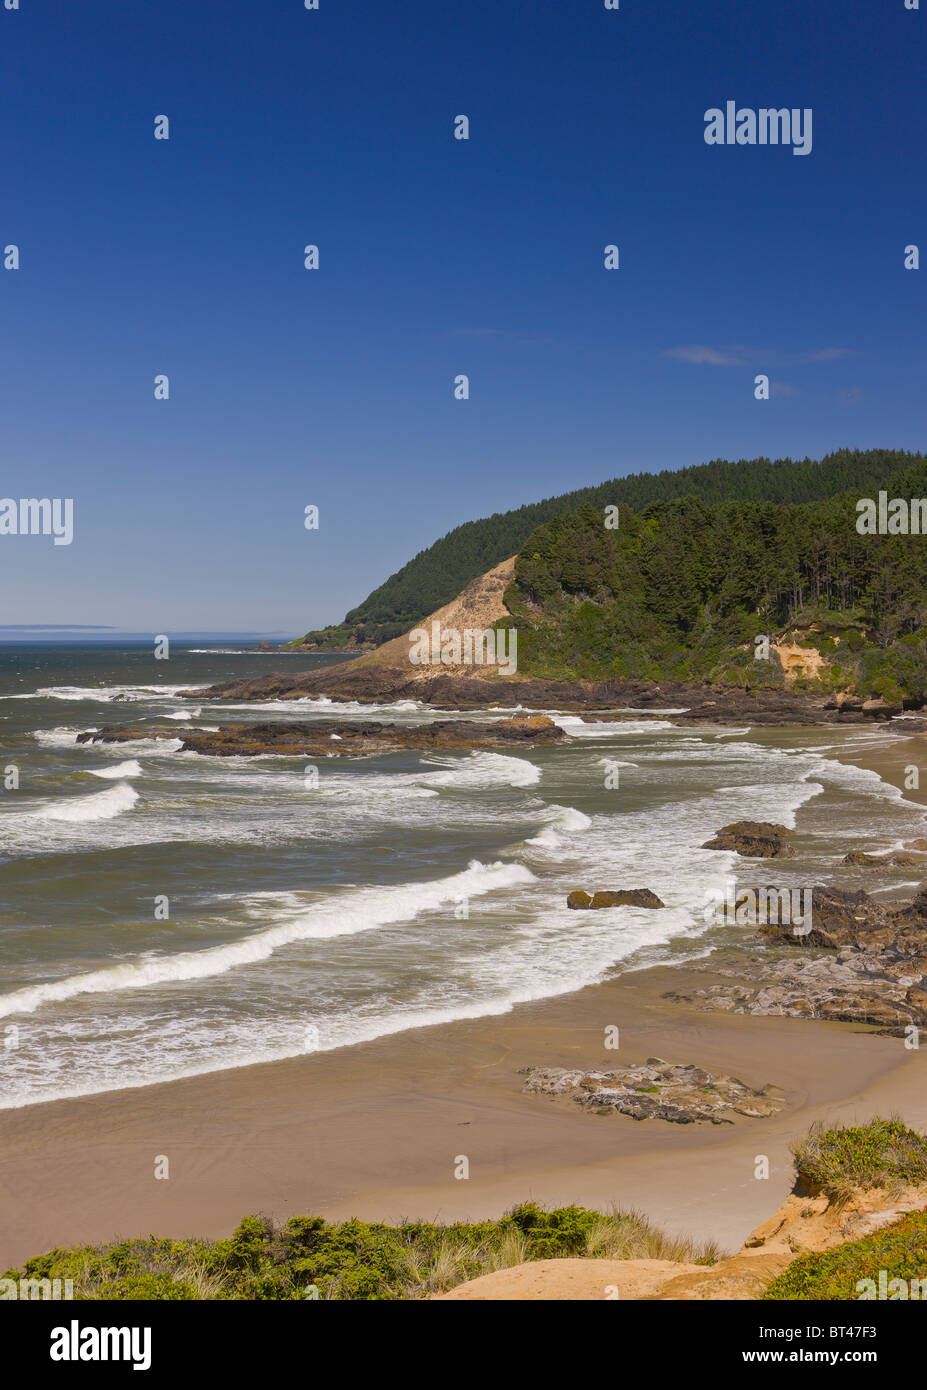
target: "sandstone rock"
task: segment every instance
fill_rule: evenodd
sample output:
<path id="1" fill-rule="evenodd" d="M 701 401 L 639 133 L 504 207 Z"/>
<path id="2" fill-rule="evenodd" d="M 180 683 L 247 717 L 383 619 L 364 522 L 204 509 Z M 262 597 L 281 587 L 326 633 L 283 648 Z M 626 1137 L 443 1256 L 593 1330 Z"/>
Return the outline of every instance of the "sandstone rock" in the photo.
<path id="1" fill-rule="evenodd" d="M 863 713 L 880 718 L 890 718 L 903 712 L 903 706 L 901 702 L 887 702 L 882 697 L 865 699 L 862 705 Z"/>
<path id="2" fill-rule="evenodd" d="M 703 849 L 734 851 L 744 856 L 764 858 L 785 858 L 794 856 L 794 850 L 786 838 L 792 833 L 785 827 L 774 823 L 742 821 L 725 826 L 710 840 L 703 845 Z"/>
<path id="3" fill-rule="evenodd" d="M 593 896 L 582 890 L 576 890 L 570 893 L 567 900 L 568 907 L 578 909 L 595 909 L 622 906 L 634 906 L 653 909 L 664 908 L 665 904 L 649 889 L 596 891 Z"/>
<path id="4" fill-rule="evenodd" d="M 595 893 L 591 904 L 593 908 L 619 906 L 625 905 L 653 909 L 660 909 L 665 907 L 663 901 L 649 889 L 643 889 L 608 891 L 600 891 Z"/>

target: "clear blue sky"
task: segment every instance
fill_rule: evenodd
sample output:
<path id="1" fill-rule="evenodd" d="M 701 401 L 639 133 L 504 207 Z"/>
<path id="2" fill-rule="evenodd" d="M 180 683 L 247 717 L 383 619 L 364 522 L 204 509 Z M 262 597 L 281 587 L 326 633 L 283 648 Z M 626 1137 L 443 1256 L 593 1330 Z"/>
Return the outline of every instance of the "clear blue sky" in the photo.
<path id="1" fill-rule="evenodd" d="M 596 0 L 326 0 L 313 12 L 299 0 L 22 0 L 19 11 L 0 10 L 3 190 L 0 245 L 20 245 L 22 269 L 0 272 L 3 496 L 74 497 L 76 536 L 69 548 L 41 538 L 0 538 L 0 623 L 100 623 L 126 629 L 298 632 L 341 616 L 411 555 L 462 521 L 617 475 L 726 457 L 819 455 L 839 446 L 927 446 L 924 270 L 904 272 L 903 246 L 927 243 L 926 14 L 894 0 L 623 0 L 615 13 Z M 730 99 L 745 107 L 812 107 L 814 149 L 706 146 L 703 112 Z M 752 398 L 757 371 L 776 383 L 770 402 Z M 301 251 L 311 241 L 321 248 L 321 269 L 307 273 Z M 172 400 L 154 401 L 155 374 L 170 374 Z M 470 375 L 471 400 L 453 400 L 455 374 Z M 452 139 L 453 117 L 470 116 L 470 141 Z M 620 246 L 621 270 L 603 269 L 603 247 Z M 304 530 L 303 508 L 320 506 L 321 530 Z M 158 114 L 170 116 L 171 140 L 153 139 Z"/>

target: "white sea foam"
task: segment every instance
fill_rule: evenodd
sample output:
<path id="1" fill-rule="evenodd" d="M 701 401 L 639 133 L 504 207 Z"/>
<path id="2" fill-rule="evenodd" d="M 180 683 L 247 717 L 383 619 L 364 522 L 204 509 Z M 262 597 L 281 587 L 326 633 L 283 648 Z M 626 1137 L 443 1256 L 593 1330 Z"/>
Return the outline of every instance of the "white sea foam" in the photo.
<path id="1" fill-rule="evenodd" d="M 176 696 L 184 687 L 164 684 L 160 685 L 118 685 L 95 687 L 63 686 L 44 687 L 30 693 L 0 696 L 0 699 L 11 699 L 22 700 L 46 698 L 72 702 L 92 701 L 110 703 L 116 701 L 129 703 L 153 698 L 170 698 Z"/>
<path id="2" fill-rule="evenodd" d="M 732 876 L 763 884 L 769 866 L 754 866 L 727 852 L 700 851 L 704 839 L 726 821 L 750 817 L 796 823 L 796 812 L 811 797 L 826 794 L 812 821 L 832 862 L 834 838 L 869 815 L 881 836 L 919 833 L 904 826 L 909 803 L 895 801 L 874 776 L 821 759 L 820 749 L 785 750 L 735 739 L 719 743 L 716 730 L 680 729 L 659 719 L 567 724 L 595 741 L 564 759 L 562 750 L 447 753 L 411 765 L 407 758 L 323 764 L 318 791 L 303 791 L 301 771 L 281 761 L 212 760 L 146 740 L 111 751 L 170 756 L 156 767 L 152 790 L 131 815 L 116 817 L 105 828 L 49 825 L 29 831 L 27 844 L 68 850 L 187 840 L 218 847 L 228 844 L 294 844 L 308 866 L 321 862 L 334 844 L 352 854 L 368 842 L 398 851 L 415 836 L 429 855 L 439 843 L 452 854 L 461 836 L 471 854 L 475 834 L 486 847 L 467 872 L 423 883 L 203 898 L 191 922 L 133 939 L 155 944 L 158 952 L 141 953 L 88 972 L 78 939 L 74 956 L 62 955 L 58 978 L 0 995 L 0 1013 L 30 1012 L 50 1003 L 42 1044 L 24 1043 L 5 1062 L 5 1106 L 203 1073 L 304 1053 L 305 1019 L 318 1019 L 321 1050 L 448 1020 L 505 1012 L 517 1001 L 552 996 L 605 978 L 619 963 L 622 970 L 679 957 L 712 931 L 703 914 L 707 896 Z M 571 888 L 651 888 L 667 905 L 657 912 L 628 907 L 573 913 L 565 906 Z M 633 767 L 634 804 L 617 793 L 600 794 L 606 762 Z M 87 747 L 99 763 L 109 749 L 82 744 L 73 756 L 76 769 Z M 284 702 L 288 715 L 305 719 L 308 707 Z M 471 900 L 465 921 L 450 908 Z M 322 860 L 308 843 L 321 840 Z"/>
<path id="3" fill-rule="evenodd" d="M 527 845 L 541 848 L 545 850 L 559 851 L 564 849 L 568 835 L 585 832 L 593 825 L 592 818 L 575 808 L 552 804 L 547 809 L 547 815 L 551 817 L 549 824 L 535 836 L 526 841 Z"/>
<path id="4" fill-rule="evenodd" d="M 474 860 L 467 869 L 447 878 L 420 883 L 359 888 L 331 894 L 321 902 L 303 903 L 297 894 L 258 893 L 235 899 L 266 916 L 268 909 L 285 920 L 226 945 L 162 956 L 147 956 L 45 984 L 15 990 L 0 997 L 0 1016 L 32 1012 L 48 1003 L 57 1003 L 82 995 L 146 988 L 178 981 L 198 980 L 223 974 L 236 967 L 265 960 L 281 948 L 303 940 L 324 939 L 374 930 L 387 924 L 409 920 L 452 903 L 528 883 L 534 876 L 523 865 L 502 863 L 484 864 Z"/>
<path id="5" fill-rule="evenodd" d="M 634 734 L 656 730 L 668 730 L 676 727 L 669 721 L 657 719 L 647 720 L 623 720 L 588 722 L 577 716 L 556 714 L 551 716 L 552 720 L 572 738 L 603 738 Z"/>
<path id="6" fill-rule="evenodd" d="M 459 788 L 465 789 L 490 788 L 497 786 L 526 787 L 536 785 L 541 779 L 541 769 L 526 759 L 488 752 L 473 752 L 464 758 L 455 760 L 434 759 L 444 765 L 444 770 L 419 774 L 416 779 L 432 787 Z"/>
<path id="7" fill-rule="evenodd" d="M 138 794 L 128 782 L 122 781 L 112 788 L 85 796 L 58 799 L 51 801 L 36 809 L 25 811 L 22 815 L 22 820 L 59 821 L 83 824 L 88 822 L 112 819 L 131 809 L 138 800 Z"/>
<path id="8" fill-rule="evenodd" d="M 50 730 L 38 729 L 33 732 L 32 737 L 41 745 L 52 747 L 61 747 L 76 746 L 77 734 L 82 731 L 75 728 L 60 726 Z M 88 732 L 96 732 L 96 729 L 92 729 Z"/>
<path id="9" fill-rule="evenodd" d="M 108 768 L 96 769 L 87 769 L 92 775 L 104 779 L 121 779 L 142 776 L 142 767 L 136 760 L 132 759 L 118 763 Z"/>

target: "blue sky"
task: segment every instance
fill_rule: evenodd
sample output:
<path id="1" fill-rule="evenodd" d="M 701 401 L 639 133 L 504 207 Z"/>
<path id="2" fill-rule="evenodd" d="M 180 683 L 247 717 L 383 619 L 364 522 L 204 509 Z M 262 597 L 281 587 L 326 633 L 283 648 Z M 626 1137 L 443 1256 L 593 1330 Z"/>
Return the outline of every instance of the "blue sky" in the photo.
<path id="1" fill-rule="evenodd" d="M 904 245 L 927 245 L 924 54 L 927 13 L 895 0 L 622 0 L 617 13 L 594 0 L 327 0 L 309 12 L 300 0 L 21 0 L 19 11 L 0 10 L 3 189 L 0 243 L 20 246 L 21 269 L 0 272 L 3 496 L 73 497 L 76 535 L 68 547 L 42 537 L 0 537 L 0 623 L 98 623 L 133 631 L 249 630 L 291 634 L 334 620 L 415 553 L 460 522 L 627 472 L 683 466 L 716 457 L 816 456 L 838 447 L 925 447 L 924 274 L 903 269 Z M 814 149 L 706 146 L 704 112 L 731 99 L 743 107 L 811 107 Z M 765 371 L 775 385 L 769 402 L 753 399 L 753 376 Z M 602 268 L 606 244 L 620 246 L 621 270 Z M 305 244 L 319 244 L 320 270 L 303 269 Z M 170 375 L 171 400 L 154 400 L 156 374 Z M 453 118 L 470 117 L 470 141 L 453 140 Z M 469 375 L 471 399 L 453 400 L 456 374 Z M 305 505 L 320 506 L 320 530 L 303 529 Z M 170 141 L 153 139 L 157 115 L 170 116 Z"/>

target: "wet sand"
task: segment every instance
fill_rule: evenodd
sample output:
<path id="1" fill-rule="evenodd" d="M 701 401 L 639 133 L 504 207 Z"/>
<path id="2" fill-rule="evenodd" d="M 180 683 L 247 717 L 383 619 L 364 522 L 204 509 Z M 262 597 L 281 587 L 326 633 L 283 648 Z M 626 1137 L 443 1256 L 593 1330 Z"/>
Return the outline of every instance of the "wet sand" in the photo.
<path id="1" fill-rule="evenodd" d="M 774 1210 L 791 1186 L 790 1140 L 817 1118 L 846 1123 L 899 1109 L 912 1124 L 927 1123 L 927 1085 L 920 1054 L 865 1029 L 800 1020 L 705 1014 L 662 1000 L 663 990 L 684 988 L 692 975 L 684 969 L 659 968 L 488 1018 L 430 1027 L 327 1053 L 147 1087 L 3 1112 L 0 1148 L 0 1268 L 52 1247 L 148 1233 L 213 1237 L 229 1233 L 243 1215 L 263 1211 L 279 1220 L 305 1213 L 380 1220 L 482 1218 L 529 1198 L 548 1204 L 637 1207 L 667 1230 L 717 1239 L 730 1250 Z M 569 1100 L 524 1094 L 516 1068 L 529 1064 L 615 1066 L 655 1056 L 733 1073 L 756 1087 L 772 1081 L 788 1093 L 789 1107 L 772 1119 L 737 1119 L 733 1125 L 677 1124 L 589 1114 Z M 605 1051 L 605 1027 L 620 1026 L 620 1050 Z M 754 1177 L 756 1155 L 769 1156 L 769 1180 Z M 169 1179 L 154 1178 L 159 1155 L 169 1159 Z M 453 1176 L 461 1155 L 469 1159 L 469 1179 Z"/>
<path id="2" fill-rule="evenodd" d="M 917 734 L 907 736 L 886 732 L 883 739 L 873 739 L 873 746 L 871 750 L 856 753 L 853 760 L 857 765 L 878 772 L 883 780 L 900 789 L 905 799 L 927 806 L 927 734 Z M 918 767 L 920 787 L 907 787 L 909 767 Z M 843 754 L 840 761 L 848 761 L 847 757 Z M 927 820 L 925 820 L 925 836 L 927 836 Z"/>
<path id="3" fill-rule="evenodd" d="M 665 991 L 707 987 L 712 976 L 683 967 L 659 967 L 553 999 L 518 1006 L 507 1014 L 428 1027 L 326 1053 L 140 1088 L 0 1112 L 0 1269 L 58 1245 L 99 1242 L 151 1232 L 178 1237 L 226 1235 L 245 1214 L 263 1212 L 281 1221 L 299 1213 L 373 1220 L 484 1218 L 529 1198 L 546 1204 L 635 1207 L 671 1233 L 685 1232 L 732 1249 L 783 1200 L 792 1183 L 790 1142 L 814 1120 L 849 1123 L 897 1111 L 913 1126 L 927 1126 L 927 1087 L 922 1054 L 862 1027 L 801 1020 L 704 1013 L 663 999 Z M 612 1067 L 639 1062 L 652 1055 L 734 1074 L 755 1088 L 771 1081 L 787 1092 L 788 1107 L 773 1118 L 684 1125 L 589 1114 L 568 1099 L 523 1094 L 518 1068 L 526 1065 Z M 903 788 L 905 766 L 918 761 L 927 740 L 888 736 L 855 760 Z M 605 1029 L 620 1027 L 620 1050 L 605 1049 Z M 769 1157 L 769 1179 L 754 1176 L 758 1155 Z M 168 1158 L 168 1179 L 154 1177 L 162 1156 Z M 926 803 L 925 791 L 906 791 L 908 798 Z M 454 1177 L 465 1156 L 470 1177 Z"/>

